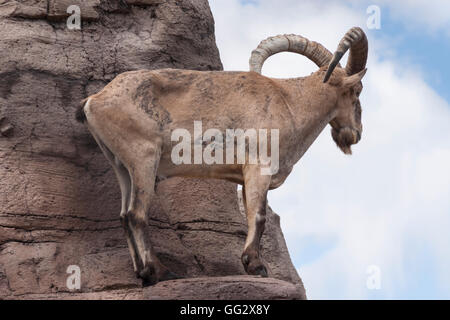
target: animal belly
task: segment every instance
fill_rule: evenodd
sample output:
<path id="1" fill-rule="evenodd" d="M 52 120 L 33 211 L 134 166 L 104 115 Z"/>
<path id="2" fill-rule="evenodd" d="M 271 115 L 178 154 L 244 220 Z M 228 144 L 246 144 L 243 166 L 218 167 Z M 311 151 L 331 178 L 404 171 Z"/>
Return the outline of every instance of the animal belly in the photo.
<path id="1" fill-rule="evenodd" d="M 230 181 L 236 183 L 243 184 L 242 165 L 220 165 L 214 164 L 210 165 L 200 164 L 182 164 L 178 165 L 171 163 L 164 162 L 160 164 L 158 168 L 157 175 L 160 179 L 164 179 L 172 177 L 187 177 L 204 178 L 221 179 Z"/>

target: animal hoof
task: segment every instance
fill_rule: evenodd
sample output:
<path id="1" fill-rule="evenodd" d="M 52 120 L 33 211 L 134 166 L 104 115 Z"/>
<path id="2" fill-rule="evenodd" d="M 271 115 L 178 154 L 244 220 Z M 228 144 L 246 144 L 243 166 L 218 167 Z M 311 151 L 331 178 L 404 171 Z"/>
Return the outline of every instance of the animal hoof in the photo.
<path id="1" fill-rule="evenodd" d="M 156 284 L 151 281 L 146 279 L 142 279 L 142 287 L 147 287 L 152 285 L 154 284 Z"/>
<path id="2" fill-rule="evenodd" d="M 153 267 L 154 266 L 148 265 L 150 266 L 146 266 L 143 270 L 139 272 L 139 278 L 143 279 L 142 280 L 142 286 L 145 287 L 153 285 L 157 283 L 158 281 L 156 278 L 155 271 Z"/>
<path id="3" fill-rule="evenodd" d="M 268 271 L 266 267 L 259 258 L 257 258 L 250 260 L 249 256 L 247 255 L 243 255 L 242 257 L 242 261 L 245 271 L 250 275 L 258 275 L 264 277 L 268 277 Z"/>
<path id="4" fill-rule="evenodd" d="M 181 278 L 181 277 L 163 267 L 162 268 L 157 270 L 153 265 L 148 265 L 138 273 L 137 274 L 138 277 L 142 279 L 142 286 L 145 287 L 157 284 L 158 282 L 163 281 L 172 280 Z"/>
<path id="5" fill-rule="evenodd" d="M 261 276 L 264 277 L 268 277 L 268 273 L 266 267 L 262 265 L 261 265 L 256 268 L 255 267 L 255 272 L 256 274 Z"/>

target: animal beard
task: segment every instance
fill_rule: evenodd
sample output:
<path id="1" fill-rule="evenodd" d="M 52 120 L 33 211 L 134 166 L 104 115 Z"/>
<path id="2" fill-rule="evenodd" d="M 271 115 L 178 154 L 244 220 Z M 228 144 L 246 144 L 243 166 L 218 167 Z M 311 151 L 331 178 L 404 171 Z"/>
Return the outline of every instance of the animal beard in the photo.
<path id="1" fill-rule="evenodd" d="M 357 130 L 352 129 L 349 127 L 342 127 L 344 128 L 336 129 L 332 128 L 332 137 L 336 144 L 341 150 L 344 154 L 350 155 L 352 154 L 351 145 L 357 143 L 358 141 L 358 135 L 356 131 Z"/>

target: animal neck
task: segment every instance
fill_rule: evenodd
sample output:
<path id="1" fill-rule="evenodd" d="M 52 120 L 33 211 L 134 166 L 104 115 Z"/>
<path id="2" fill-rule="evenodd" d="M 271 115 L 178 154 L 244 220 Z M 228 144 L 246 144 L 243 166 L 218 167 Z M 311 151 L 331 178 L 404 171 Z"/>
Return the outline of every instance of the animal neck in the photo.
<path id="1" fill-rule="evenodd" d="M 296 161 L 298 161 L 327 125 L 337 115 L 337 94 L 333 87 L 322 83 L 319 77 L 313 75 L 305 78 L 287 79 L 281 81 L 280 86 L 283 88 L 286 101 L 292 114 L 296 141 L 293 145 L 295 145 L 291 151 L 296 155 Z"/>

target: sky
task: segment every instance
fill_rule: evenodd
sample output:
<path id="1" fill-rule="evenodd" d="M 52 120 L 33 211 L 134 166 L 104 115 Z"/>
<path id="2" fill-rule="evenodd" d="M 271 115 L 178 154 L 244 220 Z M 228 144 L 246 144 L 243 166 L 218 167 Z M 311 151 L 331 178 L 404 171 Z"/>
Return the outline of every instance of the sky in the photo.
<path id="1" fill-rule="evenodd" d="M 363 80 L 364 89 L 361 95 L 363 131 L 362 140 L 354 147 L 352 156 L 343 155 L 332 141 L 329 125 L 295 166 L 288 180 L 279 188 L 269 192 L 269 205 L 281 216 L 281 224 L 293 262 L 303 280 L 309 299 L 450 299 L 450 86 L 450 0 L 369 1 L 302 0 L 209 0 L 216 24 L 216 39 L 225 70 L 248 70 L 248 61 L 251 52 L 261 40 L 273 35 L 295 33 L 321 43 L 333 53 L 345 31 L 354 26 L 361 26 L 369 38 L 368 72 Z M 305 57 L 290 53 L 281 53 L 266 60 L 262 72 L 265 76 L 279 78 L 307 76 L 318 68 Z M 373 12 L 366 12 L 372 4 L 379 8 L 380 28 L 373 28 Z"/>

